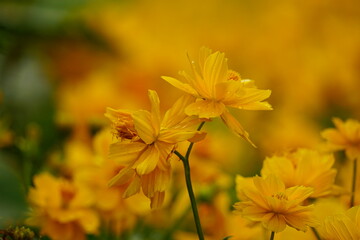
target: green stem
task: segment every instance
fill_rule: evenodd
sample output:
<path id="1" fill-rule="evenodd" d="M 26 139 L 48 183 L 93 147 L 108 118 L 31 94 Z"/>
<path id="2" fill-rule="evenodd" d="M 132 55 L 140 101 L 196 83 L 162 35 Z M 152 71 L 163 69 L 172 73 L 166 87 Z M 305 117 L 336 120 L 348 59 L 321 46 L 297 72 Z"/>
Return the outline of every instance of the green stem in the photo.
<path id="1" fill-rule="evenodd" d="M 311 227 L 311 229 L 315 236 L 317 240 L 321 240 L 321 238 L 317 230 L 313 227 Z"/>
<path id="2" fill-rule="evenodd" d="M 270 240 L 274 240 L 275 232 L 273 230 L 271 233 Z"/>
<path id="3" fill-rule="evenodd" d="M 194 144 L 192 141 L 189 146 L 187 151 L 185 157 L 182 155 L 177 151 L 174 152 L 179 158 L 183 162 L 185 175 L 186 184 L 188 193 L 190 200 L 194 218 L 195 223 L 199 240 L 204 240 L 204 236 L 202 228 L 198 211 L 195 197 L 192 185 L 190 170 L 189 157 Z M 202 122 L 199 126 L 197 130 L 200 131 L 203 126 L 205 122 Z"/>
<path id="4" fill-rule="evenodd" d="M 356 183 L 357 167 L 357 159 L 355 159 L 354 162 L 353 166 L 353 170 L 352 187 L 350 203 L 350 208 L 354 206 L 355 196 L 356 187 Z"/>

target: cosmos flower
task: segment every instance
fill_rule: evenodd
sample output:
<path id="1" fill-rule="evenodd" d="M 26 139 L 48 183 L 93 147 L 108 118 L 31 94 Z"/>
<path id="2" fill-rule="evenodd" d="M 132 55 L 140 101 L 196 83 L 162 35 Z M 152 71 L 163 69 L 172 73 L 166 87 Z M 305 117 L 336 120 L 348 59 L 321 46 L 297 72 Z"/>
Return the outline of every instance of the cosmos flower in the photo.
<path id="1" fill-rule="evenodd" d="M 128 184 L 123 196 L 126 198 L 135 194 L 142 190 L 147 197 L 150 198 L 152 207 L 160 207 L 164 199 L 165 191 L 169 183 L 171 175 L 171 169 L 170 160 L 175 149 L 178 143 L 188 140 L 196 140 L 201 135 L 195 129 L 199 122 L 199 119 L 185 115 L 183 108 L 189 104 L 190 98 L 186 96 L 179 99 L 165 114 L 161 119 L 160 110 L 160 102 L 156 91 L 149 90 L 149 96 L 151 104 L 151 112 L 143 110 L 133 111 L 108 109 L 106 115 L 113 122 L 114 135 L 120 140 L 110 146 L 110 158 L 112 158 L 119 164 L 125 166 L 109 182 L 109 186 Z"/>
<path id="2" fill-rule="evenodd" d="M 185 109 L 186 115 L 195 115 L 201 118 L 214 118 L 220 116 L 224 123 L 238 135 L 250 142 L 249 135 L 243 128 L 239 122 L 232 116 L 227 107 L 248 110 L 273 110 L 269 103 L 263 101 L 271 95 L 271 90 L 260 90 L 254 85 L 254 81 L 246 79 L 241 79 L 238 73 L 228 69 L 227 60 L 224 54 L 218 51 L 214 53 L 209 49 L 204 47 L 200 49 L 199 62 L 190 61 L 192 71 L 191 75 L 182 70 L 179 75 L 183 76 L 185 81 L 183 82 L 171 77 L 163 76 L 163 79 L 175 87 L 196 98 L 194 102 L 188 105 Z"/>
<path id="3" fill-rule="evenodd" d="M 34 187 L 31 188 L 29 192 L 29 201 L 32 207 L 31 217 L 26 221 L 29 225 L 41 227 L 41 233 L 50 237 L 55 240 L 84 240 L 87 233 L 92 234 L 97 233 L 100 221 L 97 214 L 93 208 L 94 202 L 91 191 L 84 186 L 76 184 L 67 180 L 60 178 L 56 178 L 47 173 L 43 173 L 34 177 Z"/>
<path id="4" fill-rule="evenodd" d="M 334 151 L 345 150 L 347 157 L 352 160 L 358 159 L 360 156 L 360 122 L 353 119 L 349 119 L 344 122 L 338 118 L 333 118 L 333 122 L 336 128 L 332 128 L 326 129 L 322 132 L 322 137 L 325 138 L 330 149 Z"/>
<path id="5" fill-rule="evenodd" d="M 309 197 L 315 198 L 327 196 L 332 193 L 336 174 L 336 170 L 333 166 L 335 160 L 332 154 L 321 154 L 316 151 L 308 149 L 299 149 L 294 152 L 286 153 L 282 155 L 278 156 L 269 157 L 265 159 L 261 173 L 263 177 L 273 174 L 279 177 L 284 183 L 286 187 L 291 187 L 299 185 L 313 188 L 313 192 Z"/>
<path id="6" fill-rule="evenodd" d="M 240 202 L 235 203 L 235 212 L 239 213 L 244 217 L 252 221 L 261 222 L 264 227 L 270 231 L 277 232 L 283 231 L 287 225 L 301 231 L 306 231 L 308 226 L 313 226 L 316 222 L 312 215 L 313 209 L 313 205 L 303 206 L 302 202 L 312 194 L 313 190 L 312 188 L 301 186 L 295 186 L 290 188 L 286 188 L 283 182 L 274 175 L 271 175 L 266 178 L 256 176 L 251 179 L 246 179 L 239 176 L 237 178 L 237 189 Z"/>
<path id="7" fill-rule="evenodd" d="M 360 239 L 360 211 L 360 206 L 356 206 L 347 210 L 345 214 L 339 214 L 327 217 L 319 229 L 321 234 L 324 239 L 329 240 L 355 240 Z"/>

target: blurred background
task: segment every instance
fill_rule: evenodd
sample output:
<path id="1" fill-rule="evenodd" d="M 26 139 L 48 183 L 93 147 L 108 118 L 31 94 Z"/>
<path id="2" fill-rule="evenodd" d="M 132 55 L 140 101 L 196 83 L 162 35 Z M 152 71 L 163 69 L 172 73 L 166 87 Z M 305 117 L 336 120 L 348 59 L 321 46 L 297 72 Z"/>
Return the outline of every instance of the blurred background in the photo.
<path id="1" fill-rule="evenodd" d="M 65 176 L 63 168 L 70 157 L 85 158 L 73 144 L 80 145 L 92 154 L 94 137 L 100 130 L 110 125 L 104 116 L 106 107 L 133 109 L 149 109 L 147 89 L 158 91 L 163 111 L 169 108 L 182 93 L 161 79 L 162 75 L 178 77 L 178 70 L 189 69 L 186 53 L 196 60 L 200 46 L 206 46 L 216 51 L 225 52 L 230 68 L 238 72 L 245 79 L 253 79 L 259 89 L 272 89 L 272 94 L 268 101 L 274 107 L 273 111 L 236 111 L 236 115 L 258 148 L 254 149 L 245 141 L 234 136 L 216 119 L 205 127 L 209 133 L 206 139 L 195 147 L 193 165 L 194 179 L 204 203 L 200 210 L 203 216 L 208 216 L 204 224 L 208 235 L 219 240 L 219 231 L 224 237 L 230 228 L 215 231 L 211 226 L 221 227 L 218 222 L 235 202 L 234 178 L 236 174 L 251 176 L 258 173 L 264 158 L 282 150 L 300 147 L 314 147 L 320 142 L 320 130 L 332 126 L 331 117 L 360 119 L 360 2 L 356 0 L 277 1 L 247 0 L 237 1 L 233 0 L 183 1 L 147 0 L 118 1 L 108 0 L 58 0 L 4 1 L 0 1 L 0 229 L 13 224 L 23 224 L 29 213 L 27 194 L 34 175 L 46 171 L 58 176 Z M 153 233 L 155 240 L 163 229 L 143 220 L 128 227 L 132 232 Z M 171 200 L 178 199 L 176 203 L 168 203 L 165 209 L 170 209 L 176 220 L 180 215 L 181 191 L 173 194 Z M 174 180 L 182 181 L 181 164 L 174 160 Z M 189 223 L 184 225 L 177 239 L 184 239 L 184 232 L 194 232 Z M 166 219 L 167 214 L 159 213 L 151 219 Z M 214 185 L 224 190 L 214 192 Z M 215 201 L 223 207 L 214 208 Z M 144 211 L 136 214 L 140 220 Z M 227 197 L 216 195 L 222 191 Z M 175 240 L 177 235 L 171 233 Z"/>

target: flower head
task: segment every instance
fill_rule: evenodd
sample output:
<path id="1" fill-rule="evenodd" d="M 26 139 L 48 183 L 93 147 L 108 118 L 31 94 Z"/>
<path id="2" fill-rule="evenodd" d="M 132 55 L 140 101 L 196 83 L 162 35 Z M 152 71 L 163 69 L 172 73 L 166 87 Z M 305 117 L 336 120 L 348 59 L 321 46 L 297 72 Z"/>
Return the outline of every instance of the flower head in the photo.
<path id="1" fill-rule="evenodd" d="M 262 178 L 257 176 L 251 179 L 246 179 L 238 176 L 237 183 L 238 196 L 241 201 L 234 205 L 235 211 L 252 221 L 262 222 L 263 226 L 270 231 L 279 232 L 284 230 L 287 225 L 298 230 L 306 231 L 308 226 L 313 226 L 315 222 L 313 216 L 312 217 L 313 206 L 301 206 L 302 202 L 310 196 L 313 191 L 312 188 L 301 186 L 286 188 L 283 182 L 274 175 L 271 175 L 266 178 Z"/>
<path id="2" fill-rule="evenodd" d="M 332 168 L 335 160 L 332 154 L 321 154 L 317 151 L 306 149 L 298 149 L 297 151 L 285 154 L 281 156 L 274 156 L 265 159 L 261 173 L 263 177 L 274 174 L 280 178 L 284 183 L 286 187 L 291 187 L 299 185 L 313 188 L 313 192 L 310 197 L 317 198 L 326 196 L 332 193 L 336 174 L 336 169 Z"/>
<path id="3" fill-rule="evenodd" d="M 185 83 L 174 78 L 163 76 L 163 79 L 175 87 L 193 96 L 196 100 L 185 108 L 185 113 L 189 115 L 195 115 L 201 118 L 212 118 L 220 116 L 226 125 L 230 128 L 237 134 L 250 142 L 248 134 L 241 125 L 230 113 L 226 107 L 249 110 L 271 110 L 272 108 L 268 103 L 263 101 L 271 95 L 271 90 L 263 90 L 257 89 L 252 80 L 244 79 L 243 81 L 237 72 L 228 69 L 227 60 L 224 54 L 218 51 L 214 53 L 209 49 L 204 47 L 200 49 L 199 60 L 197 63 L 191 60 L 190 61 L 192 71 L 190 75 L 183 70 L 179 73 L 185 78 Z"/>
<path id="4" fill-rule="evenodd" d="M 58 179 L 46 173 L 35 176 L 34 181 L 35 186 L 29 190 L 29 200 L 32 207 L 32 215 L 28 220 L 28 224 L 41 227 L 41 233 L 47 235 L 56 240 L 66 240 L 85 239 L 86 233 L 96 233 L 99 226 L 99 220 L 95 210 L 92 209 L 94 202 L 91 192 L 84 187 L 68 181 L 64 179 Z"/>
<path id="5" fill-rule="evenodd" d="M 360 122 L 353 119 L 349 119 L 344 122 L 338 118 L 333 118 L 333 122 L 336 128 L 325 129 L 322 133 L 322 135 L 327 141 L 328 145 L 330 149 L 336 151 L 341 150 L 345 150 L 346 154 L 349 159 L 354 160 L 360 158 Z"/>
<path id="6" fill-rule="evenodd" d="M 110 157 L 123 167 L 116 176 L 111 179 L 109 185 L 127 185 L 127 189 L 124 193 L 124 197 L 128 197 L 142 190 L 147 197 L 151 199 L 151 203 L 152 207 L 160 206 L 164 199 L 165 190 L 169 184 L 171 172 L 170 159 L 178 143 L 187 140 L 195 140 L 200 134 L 194 128 L 200 121 L 193 117 L 189 117 L 183 112 L 184 107 L 188 105 L 191 100 L 189 97 L 181 97 L 165 114 L 161 119 L 160 110 L 160 102 L 157 93 L 149 89 L 149 96 L 151 104 L 151 111 L 140 110 L 138 111 L 118 110 L 108 109 L 106 116 L 112 121 L 115 135 L 120 140 L 110 146 Z"/>

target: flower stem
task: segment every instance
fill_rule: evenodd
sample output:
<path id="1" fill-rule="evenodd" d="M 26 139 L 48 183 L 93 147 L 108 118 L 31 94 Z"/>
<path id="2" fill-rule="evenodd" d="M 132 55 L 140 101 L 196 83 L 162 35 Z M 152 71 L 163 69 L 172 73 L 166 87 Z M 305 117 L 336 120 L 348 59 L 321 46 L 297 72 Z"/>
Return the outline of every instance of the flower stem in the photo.
<path id="1" fill-rule="evenodd" d="M 355 196 L 356 187 L 356 183 L 357 167 L 357 159 L 355 159 L 353 165 L 353 170 L 352 187 L 350 203 L 350 208 L 354 206 Z"/>
<path id="2" fill-rule="evenodd" d="M 204 236 L 202 228 L 198 211 L 196 203 L 196 201 L 194 193 L 192 186 L 190 170 L 189 157 L 194 144 L 192 141 L 189 146 L 187 151 L 185 157 L 178 152 L 176 151 L 174 152 L 179 158 L 183 162 L 185 175 L 187 189 L 190 200 L 194 218 L 195 223 L 199 240 L 204 240 Z M 205 122 L 202 122 L 199 126 L 197 130 L 200 131 L 203 126 Z"/>
<path id="3" fill-rule="evenodd" d="M 273 230 L 271 233 L 270 240 L 274 240 L 275 232 Z"/>

